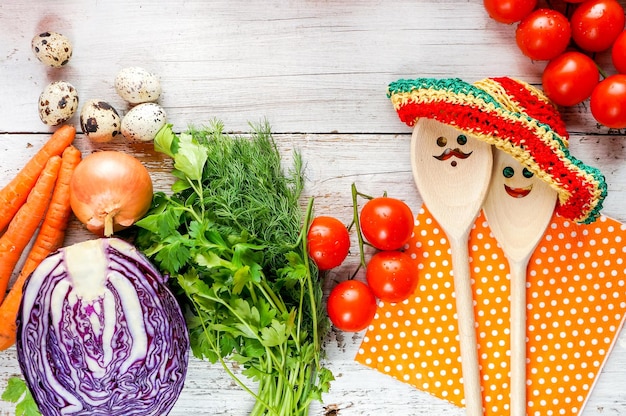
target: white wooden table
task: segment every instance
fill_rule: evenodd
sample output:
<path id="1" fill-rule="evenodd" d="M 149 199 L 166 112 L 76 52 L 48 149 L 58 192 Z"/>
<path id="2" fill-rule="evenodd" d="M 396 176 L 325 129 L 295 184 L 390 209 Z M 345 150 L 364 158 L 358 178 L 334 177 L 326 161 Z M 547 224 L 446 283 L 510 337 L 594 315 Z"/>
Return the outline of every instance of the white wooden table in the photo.
<path id="1" fill-rule="evenodd" d="M 459 77 L 471 82 L 489 76 L 507 75 L 538 85 L 545 63 L 533 63 L 519 53 L 514 42 L 514 28 L 488 19 L 481 2 L 462 0 L 261 0 L 172 0 L 165 2 L 132 0 L 86 1 L 57 0 L 53 1 L 3 0 L 0 4 L 0 185 L 9 181 L 52 131 L 39 121 L 36 103 L 40 92 L 49 81 L 63 79 L 74 84 L 82 101 L 96 97 L 110 102 L 122 113 L 128 110 L 112 87 L 118 69 L 136 64 L 160 75 L 164 91 L 160 101 L 177 131 L 191 123 L 203 124 L 215 117 L 221 119 L 229 131 L 248 131 L 248 121 L 269 120 L 282 151 L 300 148 L 308 166 L 307 195 L 316 196 L 317 212 L 336 216 L 348 223 L 351 219 L 350 184 L 355 182 L 361 191 L 371 194 L 387 193 L 405 200 L 416 210 L 421 203 L 410 174 L 409 155 L 410 129 L 400 122 L 385 94 L 387 83 L 403 77 Z M 313 404 L 311 414 L 364 415 L 463 415 L 464 411 L 354 362 L 363 334 L 332 333 L 325 345 L 329 365 L 337 378 L 322 404 Z M 626 223 L 626 168 L 625 131 L 610 131 L 595 124 L 585 104 L 562 111 L 571 136 L 571 150 L 578 158 L 603 170 L 610 189 L 603 214 Z M 246 415 L 252 400 L 229 380 L 220 367 L 192 359 L 186 385 L 172 415 Z M 626 415 L 626 333 L 621 334 L 583 415 Z M 60 31 L 72 40 L 75 53 L 69 65 L 61 70 L 47 69 L 37 61 L 29 48 L 32 36 L 46 30 Z M 168 166 L 158 161 L 149 145 L 130 145 L 119 140 L 99 147 L 122 148 L 135 154 L 149 166 L 158 189 L 165 189 L 169 186 Z M 14 348 L 0 354 L 0 390 L 4 389 L 8 377 L 19 372 Z M 68 236 L 68 244 L 92 237 L 74 221 Z M 344 279 L 356 261 L 355 252 L 346 266 L 332 272 L 328 281 Z M 86 153 L 94 146 L 79 134 L 75 144 Z M 0 415 L 14 414 L 10 404 L 0 402 Z M 608 55 L 599 56 L 600 62 L 608 63 Z M 69 121 L 78 126 L 78 115 Z"/>

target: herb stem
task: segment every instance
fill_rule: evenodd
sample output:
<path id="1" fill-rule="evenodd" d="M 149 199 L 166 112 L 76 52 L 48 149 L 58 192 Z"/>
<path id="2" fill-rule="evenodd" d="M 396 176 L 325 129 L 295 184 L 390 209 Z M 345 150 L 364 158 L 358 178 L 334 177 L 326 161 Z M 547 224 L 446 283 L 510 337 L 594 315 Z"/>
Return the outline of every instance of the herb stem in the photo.
<path id="1" fill-rule="evenodd" d="M 353 223 L 355 224 L 357 237 L 358 241 L 359 250 L 360 264 L 358 269 L 366 267 L 366 263 L 364 251 L 364 239 L 362 234 L 359 220 L 358 197 L 360 195 L 364 196 L 358 192 L 355 184 L 353 182 L 351 188 L 352 192 L 353 212 Z M 355 276 L 353 274 L 352 278 Z"/>
<path id="2" fill-rule="evenodd" d="M 202 321 L 202 325 L 203 331 L 206 335 L 206 339 L 211 347 L 211 349 L 215 352 L 222 367 L 233 381 L 241 388 L 249 394 L 255 398 L 257 404 L 261 403 L 260 404 L 269 409 L 269 406 L 266 401 L 263 397 L 257 394 L 244 384 L 238 376 L 232 372 L 221 353 L 220 348 L 213 342 L 213 338 L 208 335 L 208 329 L 204 321 Z M 195 300 L 191 299 L 193 305 L 197 313 L 199 317 L 202 313 L 198 304 Z M 218 333 L 220 331 L 215 331 Z"/>

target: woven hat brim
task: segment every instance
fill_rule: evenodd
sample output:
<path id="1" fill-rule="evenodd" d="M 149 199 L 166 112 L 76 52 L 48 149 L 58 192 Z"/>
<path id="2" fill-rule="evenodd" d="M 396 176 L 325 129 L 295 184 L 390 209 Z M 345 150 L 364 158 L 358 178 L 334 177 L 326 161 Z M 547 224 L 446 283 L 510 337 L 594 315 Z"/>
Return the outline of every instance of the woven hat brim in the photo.
<path id="1" fill-rule="evenodd" d="M 560 195 L 556 210 L 559 215 L 580 223 L 589 223 L 594 221 L 599 215 L 607 190 L 604 177 L 598 169 L 587 165 L 572 156 L 564 139 L 549 126 L 527 115 L 510 111 L 504 108 L 488 93 L 472 85 L 457 79 L 440 80 L 428 79 L 400 80 L 389 85 L 388 95 L 401 120 L 411 127 L 421 117 L 430 118 L 451 126 L 495 146 L 511 155 L 554 189 Z"/>

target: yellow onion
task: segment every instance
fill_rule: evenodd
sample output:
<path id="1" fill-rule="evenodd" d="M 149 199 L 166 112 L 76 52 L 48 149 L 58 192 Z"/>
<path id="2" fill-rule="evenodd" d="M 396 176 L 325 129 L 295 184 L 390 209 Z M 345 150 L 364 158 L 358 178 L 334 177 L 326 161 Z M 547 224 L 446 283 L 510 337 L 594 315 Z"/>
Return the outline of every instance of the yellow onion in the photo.
<path id="1" fill-rule="evenodd" d="M 109 237 L 115 232 L 130 226 L 147 212 L 151 204 L 153 192 L 152 180 L 146 167 L 135 157 L 121 151 L 99 151 L 91 154 L 84 158 L 76 168 L 70 183 L 70 203 L 74 214 L 90 231 L 100 236 Z"/>

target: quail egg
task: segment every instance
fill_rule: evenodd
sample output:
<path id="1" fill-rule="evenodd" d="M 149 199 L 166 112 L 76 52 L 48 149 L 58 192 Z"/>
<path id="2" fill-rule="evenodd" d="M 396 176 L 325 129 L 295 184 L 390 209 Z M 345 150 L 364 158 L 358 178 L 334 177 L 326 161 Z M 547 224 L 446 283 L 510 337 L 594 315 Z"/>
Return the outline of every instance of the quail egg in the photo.
<path id="1" fill-rule="evenodd" d="M 31 44 L 32 49 L 37 59 L 46 65 L 51 67 L 60 68 L 68 63 L 72 55 L 72 45 L 67 37 L 57 32 L 44 32 L 37 35 L 32 39 Z"/>
<path id="2" fill-rule="evenodd" d="M 154 102 L 160 97 L 162 90 L 158 76 L 140 67 L 128 67 L 119 71 L 115 79 L 115 88 L 120 97 L 132 105 L 136 104 Z"/>
<path id="3" fill-rule="evenodd" d="M 131 108 L 122 119 L 121 130 L 122 134 L 127 140 L 136 141 L 149 141 L 153 140 L 157 133 L 166 124 L 166 112 L 161 106 L 155 103 L 143 103 Z"/>
<path id="4" fill-rule="evenodd" d="M 105 101 L 97 99 L 91 99 L 84 103 L 80 113 L 80 123 L 83 133 L 91 140 L 95 142 L 108 142 L 114 139 L 121 131 L 121 119 L 115 108 Z"/>
<path id="5" fill-rule="evenodd" d="M 77 92 L 73 85 L 65 81 L 55 81 L 46 86 L 39 97 L 38 108 L 40 118 L 45 125 L 55 126 L 60 124 L 71 118 L 77 110 L 79 100 Z"/>

